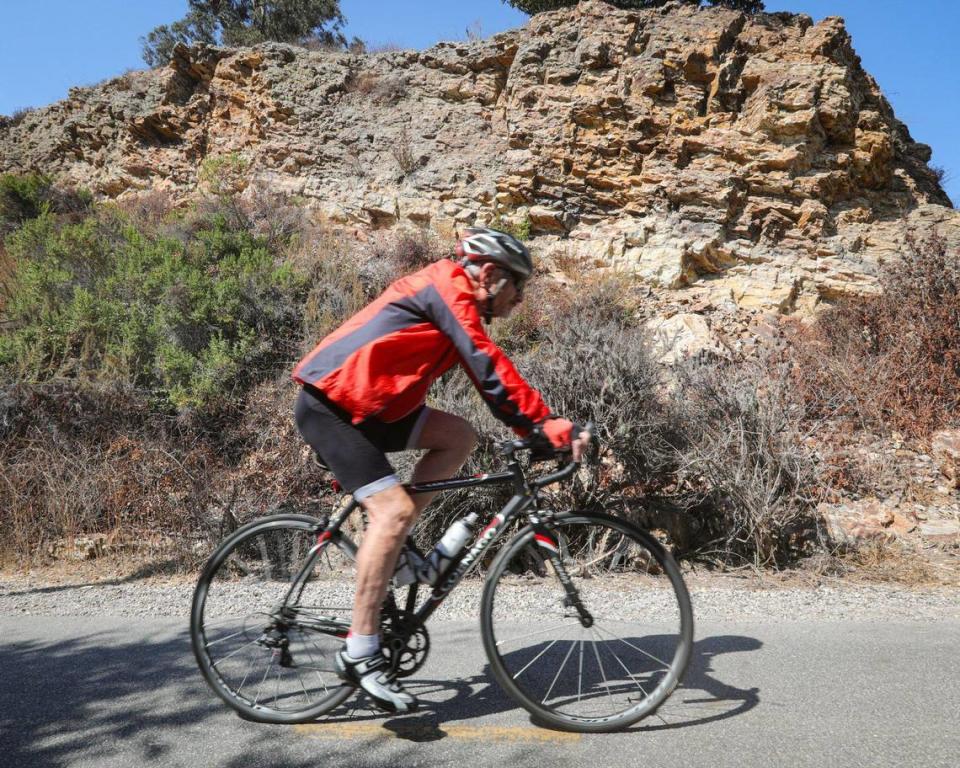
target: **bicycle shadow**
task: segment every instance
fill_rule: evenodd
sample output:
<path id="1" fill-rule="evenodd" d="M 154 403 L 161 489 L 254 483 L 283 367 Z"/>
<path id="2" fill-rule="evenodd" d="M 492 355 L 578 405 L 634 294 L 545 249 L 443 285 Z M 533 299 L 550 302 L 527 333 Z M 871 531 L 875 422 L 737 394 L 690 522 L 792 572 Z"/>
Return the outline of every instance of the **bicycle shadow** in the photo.
<path id="1" fill-rule="evenodd" d="M 119 641 L 113 631 L 94 631 L 64 640 L 6 639 L 0 645 L 0 760 L 7 759 L 10 765 L 69 765 L 81 755 L 116 756 L 121 744 L 148 760 L 162 757 L 174 746 L 147 734 L 180 730 L 201 722 L 215 712 L 208 697 L 193 696 L 173 708 L 156 705 L 155 695 L 167 684 L 188 684 L 196 674 L 182 664 L 187 646 L 182 636 L 150 643 Z M 203 693 L 196 684 L 187 686 L 197 694 Z"/>
<path id="2" fill-rule="evenodd" d="M 198 672 L 182 622 L 157 628 L 155 624 L 131 639 L 125 625 L 140 622 L 132 617 L 116 629 L 79 630 L 67 639 L 38 639 L 36 635 L 62 636 L 61 625 L 74 619 L 44 617 L 33 638 L 18 629 L 0 638 L 0 766 L 59 768 L 78 764 L 160 765 L 216 765 L 234 766 L 269 765 L 275 768 L 316 766 L 316 762 L 285 753 L 289 740 L 289 728 L 241 722 L 211 694 Z M 331 768 L 358 768 L 353 744 L 325 744 L 325 765 Z M 199 759 L 197 749 L 216 753 Z M 211 733 L 227 734 L 212 741 Z"/>
<path id="3" fill-rule="evenodd" d="M 24 766 L 69 766 L 81 761 L 133 765 L 196 760 L 198 747 L 216 751 L 220 765 L 308 766 L 316 763 L 294 752 L 290 726 L 273 726 L 242 722 L 214 697 L 199 675 L 182 621 L 149 623 L 141 628 L 138 618 L 116 619 L 111 629 L 100 629 L 102 622 L 68 620 L 77 626 L 70 638 L 62 639 L 64 619 L 30 618 L 30 635 L 13 623 L 0 642 L 0 764 Z M 413 761 L 422 757 L 416 742 L 442 741 L 448 733 L 481 741 L 500 726 L 527 722 L 526 716 L 500 688 L 485 665 L 473 674 L 456 678 L 456 673 L 406 679 L 422 702 L 422 710 L 409 717 L 392 717 L 375 710 L 359 695 L 318 723 L 376 721 L 382 734 L 392 734 L 397 743 L 390 754 Z M 742 690 L 721 680 L 713 669 L 715 659 L 729 653 L 755 651 L 762 645 L 752 637 L 712 636 L 696 642 L 686 681 L 664 705 L 666 723 L 651 716 L 632 730 L 693 726 L 745 713 L 760 701 L 756 689 Z M 356 739 L 324 740 L 324 765 L 358 767 Z M 476 632 L 471 628 L 453 636 L 459 670 L 478 656 L 462 652 Z M 526 746 L 520 740 L 510 746 L 512 756 L 530 753 L 530 765 L 542 747 Z"/>
<path id="4" fill-rule="evenodd" d="M 415 676 L 405 679 L 405 685 L 421 702 L 421 709 L 408 716 L 392 717 L 376 709 L 361 697 L 354 697 L 318 722 L 333 723 L 388 719 L 382 724 L 399 738 L 417 742 L 436 741 L 445 737 L 443 724 L 484 718 L 518 710 L 518 706 L 494 680 L 486 664 L 481 674 L 455 680 L 419 679 Z M 623 732 L 649 732 L 699 726 L 741 715 L 753 709 L 760 701 L 758 688 L 738 688 L 719 679 L 714 669 L 714 659 L 725 654 L 758 651 L 763 643 L 754 637 L 731 635 L 716 635 L 695 642 L 687 671 L 681 683 L 658 711 Z M 632 640 L 645 642 L 651 647 L 668 642 L 671 636 L 648 636 Z M 527 657 L 535 656 L 548 646 L 545 642 L 524 651 Z M 538 727 L 552 728 L 530 716 L 528 720 Z M 437 695 L 452 690 L 454 694 L 438 699 Z M 590 696 L 601 697 L 606 691 L 594 691 Z M 510 664 L 509 654 L 505 659 Z"/>

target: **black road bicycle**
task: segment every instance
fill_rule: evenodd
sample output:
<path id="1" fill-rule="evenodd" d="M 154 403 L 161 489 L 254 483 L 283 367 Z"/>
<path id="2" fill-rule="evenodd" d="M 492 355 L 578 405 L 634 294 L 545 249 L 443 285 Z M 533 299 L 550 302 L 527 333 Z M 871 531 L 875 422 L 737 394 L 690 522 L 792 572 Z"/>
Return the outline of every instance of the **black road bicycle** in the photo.
<path id="1" fill-rule="evenodd" d="M 527 523 L 503 546 L 487 570 L 480 608 L 481 637 L 494 676 L 503 689 L 541 724 L 584 733 L 620 730 L 654 712 L 677 686 L 689 661 L 693 642 L 693 618 L 689 595 L 675 560 L 654 537 L 621 518 L 592 512 L 560 512 L 541 506 L 540 489 L 573 476 L 578 464 L 570 462 L 547 475 L 527 478 L 515 454 L 532 446 L 524 439 L 505 442 L 506 471 L 407 486 L 411 493 L 511 483 L 515 494 L 449 565 L 433 587 L 417 583 L 389 590 L 382 614 L 381 645 L 398 677 L 410 676 L 423 665 L 431 645 L 425 622 L 499 537 L 523 516 Z M 351 621 L 356 545 L 341 527 L 360 505 L 348 495 L 328 519 L 287 513 L 258 519 L 234 531 L 210 557 L 194 590 L 190 638 L 201 672 L 216 694 L 245 718 L 268 723 L 296 723 L 314 720 L 344 702 L 356 689 L 340 682 L 333 669 L 333 654 L 342 647 Z"/>

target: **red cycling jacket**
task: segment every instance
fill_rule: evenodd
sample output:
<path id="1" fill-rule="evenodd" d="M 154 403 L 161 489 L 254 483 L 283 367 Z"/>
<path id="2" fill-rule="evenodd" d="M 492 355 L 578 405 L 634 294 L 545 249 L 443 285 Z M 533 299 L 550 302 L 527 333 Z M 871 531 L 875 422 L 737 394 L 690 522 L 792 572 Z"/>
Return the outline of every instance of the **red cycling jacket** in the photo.
<path id="1" fill-rule="evenodd" d="M 387 423 L 400 419 L 422 404 L 432 383 L 457 362 L 463 366 L 495 416 L 522 435 L 551 415 L 539 392 L 528 385 L 510 361 L 485 332 L 470 280 L 464 268 L 449 260 L 442 260 L 392 283 L 381 296 L 321 341 L 293 370 L 293 380 L 313 385 L 351 415 L 355 425 L 372 416 Z"/>

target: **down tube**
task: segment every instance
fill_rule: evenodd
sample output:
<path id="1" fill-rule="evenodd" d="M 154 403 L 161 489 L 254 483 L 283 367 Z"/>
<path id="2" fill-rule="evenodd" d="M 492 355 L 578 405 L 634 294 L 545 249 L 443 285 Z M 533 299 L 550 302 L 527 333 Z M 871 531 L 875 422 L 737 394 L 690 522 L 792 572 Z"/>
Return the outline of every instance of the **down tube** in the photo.
<path id="1" fill-rule="evenodd" d="M 478 539 L 452 572 L 444 576 L 440 584 L 434 587 L 429 598 L 417 612 L 417 617 L 420 622 L 424 622 L 456 586 L 490 546 L 520 513 L 532 503 L 532 496 L 524 495 L 514 495 L 510 500 L 479 535 Z"/>

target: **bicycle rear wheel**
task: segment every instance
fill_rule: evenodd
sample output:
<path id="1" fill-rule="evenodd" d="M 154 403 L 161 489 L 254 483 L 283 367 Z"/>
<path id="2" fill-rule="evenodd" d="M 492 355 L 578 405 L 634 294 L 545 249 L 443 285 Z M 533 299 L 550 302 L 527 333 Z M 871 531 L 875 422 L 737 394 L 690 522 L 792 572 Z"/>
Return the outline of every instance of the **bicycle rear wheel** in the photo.
<path id="1" fill-rule="evenodd" d="M 298 515 L 284 515 L 257 520 L 237 530 L 212 554 L 195 589 L 191 617 L 191 641 L 196 658 L 205 679 L 218 696 L 245 718 L 272 723 L 293 723 L 311 720 L 337 706 L 351 695 L 354 688 L 342 685 L 333 668 L 332 655 L 342 647 L 349 627 L 353 598 L 355 547 L 346 537 L 323 538 L 321 524 L 314 518 Z"/>
<path id="2" fill-rule="evenodd" d="M 654 712 L 677 686 L 690 658 L 693 641 L 693 619 L 689 596 L 676 562 L 653 537 L 625 521 L 606 515 L 587 513 L 563 513 L 535 531 L 532 525 L 524 529 L 498 554 L 487 577 L 481 604 L 481 629 L 485 649 L 496 681 L 540 722 L 557 728 L 585 732 L 602 732 L 620 730 Z M 582 606 L 581 612 L 569 595 L 551 560 L 557 557 Z"/>

